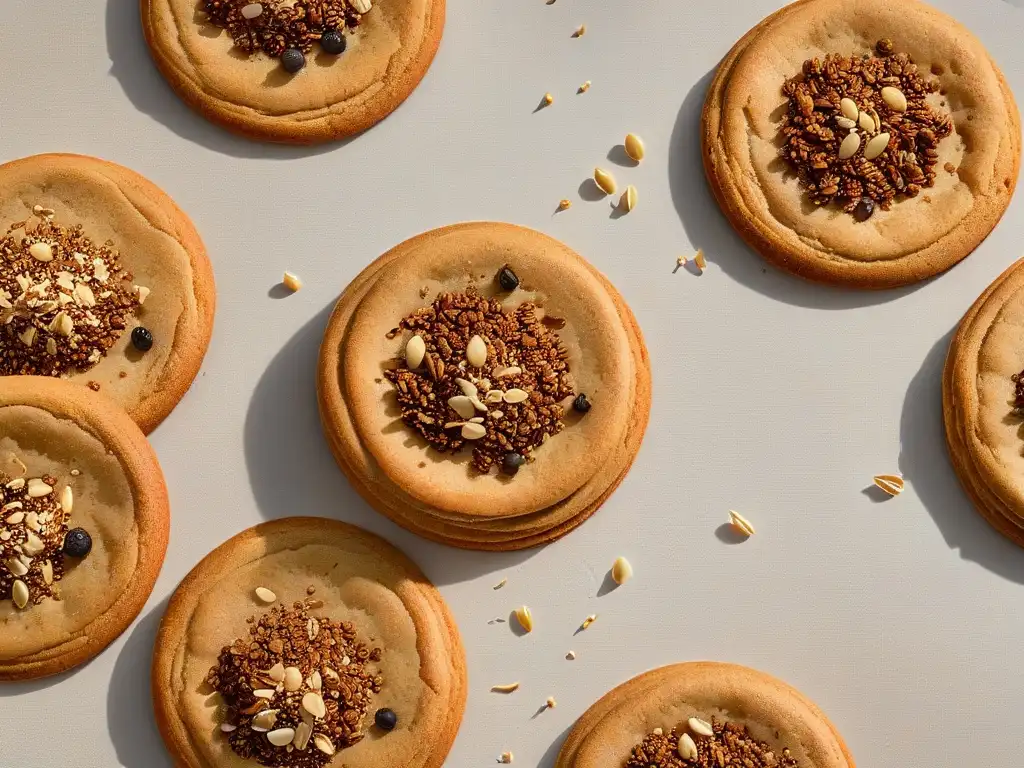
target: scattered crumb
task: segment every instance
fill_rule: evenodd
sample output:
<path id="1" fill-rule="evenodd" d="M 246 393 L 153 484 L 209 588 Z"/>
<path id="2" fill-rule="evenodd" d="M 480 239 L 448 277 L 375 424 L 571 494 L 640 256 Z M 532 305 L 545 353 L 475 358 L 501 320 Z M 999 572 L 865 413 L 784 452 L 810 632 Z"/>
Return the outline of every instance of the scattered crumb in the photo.
<path id="1" fill-rule="evenodd" d="M 737 531 L 748 537 L 755 533 L 755 529 L 752 524 L 736 511 L 730 509 L 729 513 L 730 523 Z"/>
<path id="2" fill-rule="evenodd" d="M 509 694 L 515 691 L 520 687 L 520 683 L 517 680 L 517 682 L 506 684 L 495 685 L 490 688 L 491 692 L 504 693 Z"/>
<path id="3" fill-rule="evenodd" d="M 419 294 L 421 298 L 426 298 L 429 293 L 429 288 L 426 286 L 422 286 L 420 289 Z"/>
<path id="4" fill-rule="evenodd" d="M 581 630 L 586 630 L 597 618 L 597 614 L 591 614 L 583 621 L 580 627 Z"/>
<path id="5" fill-rule="evenodd" d="M 706 260 L 702 250 L 698 249 L 695 255 L 694 260 L 695 264 L 702 274 L 707 266 Z"/>
<path id="6" fill-rule="evenodd" d="M 502 578 L 499 582 L 492 587 L 492 589 L 497 590 L 503 588 L 507 583 L 507 578 Z"/>
<path id="7" fill-rule="evenodd" d="M 511 751 L 505 751 L 500 757 L 498 761 L 504 764 L 511 764 L 513 761 L 513 755 Z M 549 0 L 548 5 L 552 4 L 555 0 Z"/>
<path id="8" fill-rule="evenodd" d="M 72 469 L 70 473 L 72 477 L 73 476 L 76 477 L 80 475 L 81 474 L 80 470 L 76 469 Z"/>
<path id="9" fill-rule="evenodd" d="M 547 708 L 552 709 L 557 706 L 557 702 L 553 696 L 549 696 L 546 700 L 545 704 Z"/>
<path id="10" fill-rule="evenodd" d="M 571 650 L 566 654 L 565 658 L 568 660 L 574 660 L 576 659 L 576 655 L 575 651 Z"/>
<path id="11" fill-rule="evenodd" d="M 583 93 L 589 90 L 591 86 L 591 81 L 588 80 L 579 86 L 577 93 Z"/>
<path id="12" fill-rule="evenodd" d="M 123 379 L 127 377 L 128 375 L 127 371 L 120 371 L 119 374 L 119 378 Z"/>
<path id="13" fill-rule="evenodd" d="M 950 162 L 946 162 L 943 167 L 946 172 L 952 175 L 956 173 L 956 167 Z"/>
<path id="14" fill-rule="evenodd" d="M 315 586 L 311 585 L 309 586 L 308 586 L 306 591 L 308 595 L 312 596 L 315 592 L 316 590 Z"/>
<path id="15" fill-rule="evenodd" d="M 542 102 L 546 105 L 551 105 L 554 101 L 552 94 L 549 92 L 544 95 Z"/>
<path id="16" fill-rule="evenodd" d="M 575 38 L 580 38 L 585 34 L 586 30 L 586 24 L 582 24 L 573 32 L 572 37 Z"/>
<path id="17" fill-rule="evenodd" d="M 421 460 L 418 465 L 419 468 L 424 468 L 427 466 L 426 462 L 422 462 Z"/>
<path id="18" fill-rule="evenodd" d="M 558 211 L 562 211 L 566 210 L 571 207 L 572 203 L 569 199 L 561 199 L 558 206 Z"/>
<path id="19" fill-rule="evenodd" d="M 505 623 L 507 620 L 501 617 L 497 617 L 487 622 L 489 623 L 487 624 Z"/>
<path id="20" fill-rule="evenodd" d="M 303 286 L 301 279 L 296 275 L 290 272 L 285 272 L 283 276 L 282 282 L 286 288 L 293 292 L 299 291 Z"/>
<path id="21" fill-rule="evenodd" d="M 96 392 L 100 391 L 101 387 L 100 383 L 93 380 L 91 380 L 86 384 L 90 389 Z"/>

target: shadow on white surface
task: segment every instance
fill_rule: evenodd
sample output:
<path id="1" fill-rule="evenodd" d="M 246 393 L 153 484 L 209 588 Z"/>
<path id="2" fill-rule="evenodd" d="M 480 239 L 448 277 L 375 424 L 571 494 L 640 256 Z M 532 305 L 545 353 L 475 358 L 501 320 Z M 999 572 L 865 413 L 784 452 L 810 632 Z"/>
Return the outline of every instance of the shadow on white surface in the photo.
<path id="1" fill-rule="evenodd" d="M 115 662 L 108 691 L 106 719 L 111 740 L 115 748 L 119 764 L 127 768 L 173 768 L 173 763 L 165 747 L 155 723 L 151 687 L 151 666 L 154 646 L 159 624 L 169 601 L 164 599 L 148 611 L 129 631 L 128 637 Z"/>
<path id="2" fill-rule="evenodd" d="M 86 666 L 89 662 L 61 674 L 30 681 L 18 682 L 0 682 L 0 698 L 17 697 L 21 695 L 31 694 L 57 685 L 72 677 Z"/>
<path id="3" fill-rule="evenodd" d="M 107 0 L 106 15 L 107 52 L 111 62 L 110 72 L 118 81 L 134 107 L 153 118 L 183 138 L 217 152 L 238 158 L 262 158 L 286 160 L 317 155 L 342 147 L 349 139 L 313 146 L 280 145 L 246 139 L 211 123 L 185 104 L 170 87 L 155 66 L 141 31 L 140 0 Z"/>
<path id="4" fill-rule="evenodd" d="M 1024 583 L 1024 551 L 992 528 L 976 510 L 962 488 L 951 464 L 945 440 L 941 395 L 942 371 L 953 330 L 940 339 L 930 351 L 908 389 L 901 416 L 900 432 L 901 446 L 899 467 L 935 522 L 949 547 L 959 550 L 961 558 L 977 563 L 995 574 L 1017 583 Z"/>
<path id="5" fill-rule="evenodd" d="M 704 249 L 706 256 L 737 282 L 769 298 L 793 305 L 817 309 L 838 310 L 882 304 L 907 295 L 925 283 L 909 287 L 883 291 L 867 291 L 825 286 L 808 282 L 779 270 L 766 262 L 743 241 L 725 218 L 707 185 L 701 154 L 701 115 L 706 94 L 714 73 L 713 69 L 698 80 L 685 97 L 673 128 L 669 153 L 669 181 L 673 202 L 692 247 Z"/>
<path id="6" fill-rule="evenodd" d="M 557 757 L 572 727 L 572 725 L 563 731 L 548 748 L 542 756 L 536 768 L 554 768 Z"/>
<path id="7" fill-rule="evenodd" d="M 539 549 L 504 553 L 470 552 L 430 543 L 404 530 L 375 512 L 352 487 L 337 465 L 323 435 L 316 396 L 317 359 L 324 331 L 334 305 L 333 301 L 307 322 L 276 354 L 256 384 L 245 419 L 244 446 L 247 471 L 260 514 L 267 520 L 296 515 L 330 516 L 375 532 L 405 551 L 437 586 L 467 581 L 489 573 L 499 573 L 532 557 Z"/>

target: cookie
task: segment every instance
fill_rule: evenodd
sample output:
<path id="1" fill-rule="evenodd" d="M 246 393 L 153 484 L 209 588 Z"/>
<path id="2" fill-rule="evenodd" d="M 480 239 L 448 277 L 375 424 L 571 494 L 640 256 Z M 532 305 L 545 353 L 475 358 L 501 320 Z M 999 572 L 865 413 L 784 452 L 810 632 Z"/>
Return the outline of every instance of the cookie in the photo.
<path id="1" fill-rule="evenodd" d="M 255 765 L 366 768 L 440 768 L 452 744 L 466 705 L 466 664 L 458 632 L 440 594 L 412 562 L 383 540 L 354 526 L 319 518 L 288 518 L 258 525 L 228 540 L 200 562 L 179 586 L 160 625 L 153 662 L 152 686 L 159 729 L 177 764 L 197 768 Z"/>
<path id="2" fill-rule="evenodd" d="M 895 5 L 879 0 L 800 0 L 764 20 L 733 47 L 716 72 L 704 104 L 702 146 L 705 171 L 712 191 L 729 221 L 752 247 L 774 265 L 808 279 L 860 288 L 887 288 L 921 281 L 948 269 L 976 249 L 1000 219 L 1016 185 L 1020 160 L 1020 119 L 1004 77 L 978 40 L 956 21 L 915 0 Z"/>
<path id="3" fill-rule="evenodd" d="M 212 122 L 253 139 L 308 145 L 338 139 L 363 131 L 391 114 L 412 92 L 424 76 L 438 48 L 444 27 L 445 0 L 301 0 L 290 2 L 279 0 L 141 0 L 142 29 L 155 62 L 178 96 Z"/>
<path id="4" fill-rule="evenodd" d="M 95 657 L 130 625 L 149 598 L 164 558 L 169 534 L 168 496 L 156 457 L 137 425 L 114 403 L 75 384 L 45 377 L 0 377 L 0 680 L 24 680 L 61 673 Z"/>
<path id="5" fill-rule="evenodd" d="M 612 765 L 627 768 L 647 768 L 652 764 L 713 766 L 754 759 L 757 765 L 776 765 L 782 768 L 854 768 L 854 762 L 838 732 L 819 709 L 798 691 L 763 673 L 736 665 L 710 662 L 693 662 L 667 666 L 642 674 L 610 691 L 581 716 L 570 732 L 555 763 L 555 768 L 594 768 Z"/>
<path id="6" fill-rule="evenodd" d="M 1024 259 L 1009 268 L 978 299 L 962 320 L 952 340 L 943 373 L 943 409 L 947 443 L 953 465 L 966 491 L 980 512 L 996 529 L 1024 547 L 1024 490 L 1020 479 L 1024 474 L 1024 383 L 1020 375 L 1024 367 L 1024 344 L 1020 341 L 1017 326 L 1024 314 Z"/>
<path id="7" fill-rule="evenodd" d="M 215 289 L 211 267 L 201 241 L 191 222 L 166 194 L 133 171 L 99 159 L 69 154 L 46 154 L 0 165 L 0 375 L 31 374 L 66 378 L 107 395 L 127 411 L 145 433 L 151 432 L 179 402 L 196 376 L 209 343 L 215 306 Z"/>
<path id="8" fill-rule="evenodd" d="M 646 349 L 632 313 L 606 279 L 564 245 L 537 232 L 507 224 L 471 223 L 431 231 L 401 244 L 366 269 L 343 294 L 330 321 L 322 347 L 318 385 L 321 414 L 330 447 L 354 486 L 376 509 L 410 530 L 442 543 L 478 549 L 514 549 L 541 544 L 563 535 L 589 517 L 623 478 L 639 448 L 650 408 L 650 375 Z M 440 406 L 420 415 L 410 394 L 437 385 L 433 400 Z M 466 319 L 464 326 L 419 328 L 425 316 Z M 466 354 L 473 336 L 487 349 L 481 366 L 470 366 Z M 423 361 L 410 361 L 405 347 L 415 335 L 426 341 Z M 497 277 L 508 266 L 515 275 L 515 288 L 503 288 Z M 542 354 L 516 348 L 523 337 Z M 447 370 L 437 381 L 431 355 Z M 515 467 L 505 466 L 509 452 L 523 460 Z M 466 429 L 476 420 L 484 434 Z"/>

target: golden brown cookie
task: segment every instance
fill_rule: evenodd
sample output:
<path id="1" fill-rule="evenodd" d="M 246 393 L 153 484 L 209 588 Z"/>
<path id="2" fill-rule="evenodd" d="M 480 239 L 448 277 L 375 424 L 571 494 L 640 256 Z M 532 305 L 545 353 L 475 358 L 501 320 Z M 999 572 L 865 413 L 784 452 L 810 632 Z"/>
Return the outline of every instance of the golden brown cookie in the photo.
<path id="1" fill-rule="evenodd" d="M 142 28 L 156 64 L 180 97 L 211 121 L 250 138 L 284 143 L 311 144 L 340 138 L 363 131 L 391 114 L 412 92 L 424 76 L 438 48 L 444 25 L 446 0 L 326 0 L 322 2 L 269 0 L 141 0 Z M 300 69 L 292 72 L 289 65 L 295 60 Z"/>
<path id="2" fill-rule="evenodd" d="M 1020 340 L 1019 325 L 1024 315 L 1024 259 L 1014 264 L 985 291 L 964 317 L 951 343 L 943 374 L 943 407 L 947 441 L 954 467 L 965 489 L 983 516 L 999 531 L 1024 547 L 1024 415 L 1020 408 L 1024 403 L 1024 384 L 1019 375 L 1024 368 L 1024 342 Z"/>
<path id="3" fill-rule="evenodd" d="M 704 105 L 702 146 L 705 169 L 711 188 L 728 220 L 755 250 L 779 267 L 809 279 L 864 288 L 886 288 L 916 282 L 942 272 L 969 254 L 989 233 L 1005 211 L 1016 183 L 1020 158 L 1020 122 L 1016 106 L 1004 78 L 979 41 L 954 20 L 915 0 L 894 5 L 883 0 L 801 0 L 769 17 L 740 40 L 722 62 L 712 82 Z M 836 74 L 844 68 L 856 73 L 852 79 Z M 826 67 L 828 55 L 840 57 Z"/>
<path id="4" fill-rule="evenodd" d="M 647 768 L 660 757 L 659 765 L 719 765 L 717 754 L 721 751 L 724 763 L 735 754 L 738 765 L 752 754 L 761 756 L 761 763 L 790 768 L 854 768 L 854 762 L 838 732 L 817 707 L 796 690 L 769 676 L 746 667 L 712 662 L 693 662 L 667 666 L 642 674 L 610 691 L 581 716 L 568 736 L 555 764 L 556 768 Z"/>
<path id="5" fill-rule="evenodd" d="M 74 384 L 47 377 L 0 377 L 0 680 L 25 680 L 59 673 L 90 660 L 121 634 L 136 617 L 150 595 L 164 558 L 169 534 L 168 496 L 156 457 L 138 427 L 115 403 Z"/>
<path id="6" fill-rule="evenodd" d="M 198 768 L 256 765 L 253 754 L 280 766 L 370 768 L 440 768 L 461 722 L 466 698 L 465 658 L 456 626 L 439 593 L 414 564 L 386 542 L 358 527 L 319 518 L 291 518 L 265 523 L 233 537 L 204 558 L 183 581 L 171 601 L 159 631 L 153 665 L 153 690 L 158 724 L 170 752 L 181 765 Z M 392 730 L 386 714 L 377 710 L 390 710 L 396 721 Z"/>
<path id="7" fill-rule="evenodd" d="M 0 375 L 33 374 L 65 377 L 107 395 L 127 411 L 145 433 L 151 432 L 179 402 L 196 376 L 211 338 L 215 302 L 213 273 L 201 241 L 191 222 L 166 194 L 135 172 L 100 159 L 68 154 L 49 154 L 23 158 L 0 167 Z"/>
<path id="8" fill-rule="evenodd" d="M 632 314 L 605 278 L 562 244 L 536 232 L 511 225 L 485 222 L 457 225 L 425 233 L 394 248 L 357 277 L 343 295 L 330 322 L 320 354 L 319 398 L 326 435 L 339 464 L 359 491 L 375 508 L 410 530 L 443 543 L 478 549 L 514 549 L 537 545 L 562 535 L 589 517 L 619 483 L 636 455 L 649 415 L 650 379 L 646 350 Z M 471 368 L 469 378 L 477 382 L 480 422 L 492 420 L 480 442 L 465 438 L 455 454 L 411 428 L 419 417 L 399 405 L 399 388 L 416 380 L 415 386 L 434 386 L 427 359 L 409 371 L 403 353 L 413 331 L 392 332 L 400 320 L 451 293 L 460 294 L 468 289 L 501 304 L 511 318 L 526 301 L 536 303 L 535 316 L 544 315 L 535 333 L 557 339 L 565 353 L 552 358 L 568 368 L 549 375 L 571 379 L 572 389 L 561 390 L 542 408 L 558 407 L 565 428 L 550 429 L 550 439 L 523 452 L 530 460 L 512 477 L 498 467 L 509 450 L 497 443 L 496 432 L 514 433 L 518 411 L 502 392 L 538 389 L 538 369 L 518 378 L 506 354 L 487 358 L 484 368 Z M 439 433 L 459 438 L 468 416 L 443 406 L 463 394 L 457 368 L 465 356 L 467 332 L 460 351 L 447 355 L 449 379 L 438 384 L 442 409 L 427 418 L 436 419 Z M 521 286 L 508 292 L 494 278 L 507 263 L 522 278 Z M 583 414 L 571 406 L 576 393 L 584 393 L 592 411 Z M 483 473 L 477 447 L 489 443 Z M 486 402 L 490 387 L 501 402 Z"/>

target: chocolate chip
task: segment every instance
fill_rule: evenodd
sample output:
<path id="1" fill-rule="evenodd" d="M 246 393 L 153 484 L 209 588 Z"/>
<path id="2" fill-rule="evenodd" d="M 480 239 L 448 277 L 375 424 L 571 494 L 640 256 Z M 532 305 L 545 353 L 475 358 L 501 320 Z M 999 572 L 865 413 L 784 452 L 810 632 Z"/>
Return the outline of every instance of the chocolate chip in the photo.
<path id="1" fill-rule="evenodd" d="M 498 281 L 501 287 L 506 291 L 512 291 L 519 287 L 519 279 L 508 265 L 502 267 L 498 274 Z"/>
<path id="2" fill-rule="evenodd" d="M 573 409 L 582 414 L 588 413 L 592 406 L 585 394 L 581 393 L 573 400 Z"/>
<path id="3" fill-rule="evenodd" d="M 863 222 L 872 216 L 875 207 L 873 200 L 867 197 L 862 197 L 854 209 L 853 212 L 854 219 L 858 222 Z"/>

